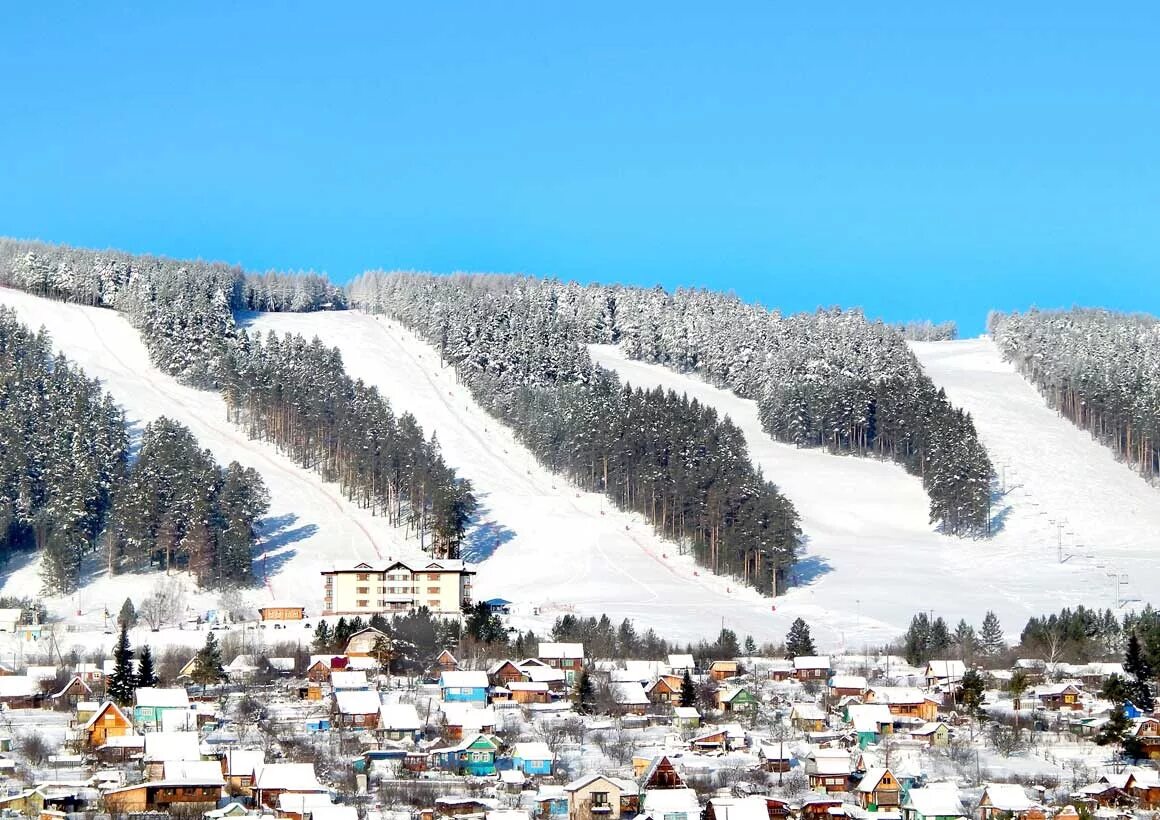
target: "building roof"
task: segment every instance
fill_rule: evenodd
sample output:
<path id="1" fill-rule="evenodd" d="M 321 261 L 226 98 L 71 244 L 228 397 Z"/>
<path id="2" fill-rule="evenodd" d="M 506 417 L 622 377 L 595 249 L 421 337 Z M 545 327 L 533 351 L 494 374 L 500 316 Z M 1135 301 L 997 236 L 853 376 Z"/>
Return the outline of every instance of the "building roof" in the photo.
<path id="1" fill-rule="evenodd" d="M 928 662 L 925 677 L 932 678 L 955 680 L 961 679 L 967 670 L 964 662 L 960 660 L 932 660 Z"/>
<path id="2" fill-rule="evenodd" d="M 620 706 L 641 705 L 646 705 L 650 702 L 641 683 L 635 682 L 616 682 L 611 684 L 612 691 L 615 702 Z"/>
<path id="3" fill-rule="evenodd" d="M 554 760 L 554 755 L 546 743 L 540 742 L 519 742 L 514 745 L 512 753 L 512 758 L 519 758 L 523 760 L 542 761 L 546 760 L 549 761 Z"/>
<path id="4" fill-rule="evenodd" d="M 860 691 L 866 690 L 868 685 L 867 680 L 864 676 L 856 675 L 834 675 L 829 682 L 829 687 L 836 689 L 856 689 Z"/>
<path id="5" fill-rule="evenodd" d="M 228 775 L 238 777 L 251 776 L 257 768 L 264 764 L 264 750 L 236 749 L 228 747 L 225 751 L 226 770 Z"/>
<path id="6" fill-rule="evenodd" d="M 512 681 L 507 684 L 507 688 L 513 692 L 519 691 L 540 692 L 549 692 L 548 684 L 543 682 L 523 681 Z"/>
<path id="7" fill-rule="evenodd" d="M 440 679 L 440 688 L 479 688 L 486 689 L 489 685 L 487 674 L 482 671 L 448 671 L 441 672 Z"/>
<path id="8" fill-rule="evenodd" d="M 546 683 L 561 682 L 566 680 L 565 670 L 542 666 L 529 665 L 531 666 L 522 667 L 521 672 L 532 682 L 542 682 Z"/>
<path id="9" fill-rule="evenodd" d="M 382 704 L 379 708 L 380 717 L 379 722 L 379 728 L 386 730 L 405 731 L 417 731 L 423 726 L 413 704 L 392 703 L 390 704 Z"/>
<path id="10" fill-rule="evenodd" d="M 912 809 L 927 818 L 940 817 L 960 817 L 964 816 L 957 787 L 950 783 L 938 783 L 919 788 L 911 789 L 908 799 L 903 809 Z"/>
<path id="11" fill-rule="evenodd" d="M 1020 785 L 1013 783 L 988 783 L 984 789 L 984 798 L 989 801 L 989 805 L 1001 811 L 1014 813 L 1028 810 L 1035 805 Z"/>
<path id="12" fill-rule="evenodd" d="M 860 793 L 868 794 L 873 792 L 878 786 L 883 777 L 890 771 L 886 768 L 882 767 L 876 767 L 867 770 L 855 790 Z"/>
<path id="13" fill-rule="evenodd" d="M 584 648 L 582 643 L 572 643 L 540 642 L 538 652 L 538 657 L 542 659 L 550 658 L 553 659 L 570 659 L 583 660 L 584 656 Z"/>
<path id="14" fill-rule="evenodd" d="M 454 726 L 459 726 L 466 730 L 480 730 L 486 727 L 492 727 L 496 725 L 496 714 L 494 708 L 474 708 L 470 704 L 456 703 L 442 703 L 441 709 L 448 724 Z"/>
<path id="15" fill-rule="evenodd" d="M 171 782 L 184 782 L 190 784 L 213 786 L 221 786 L 225 784 L 220 763 L 216 761 L 186 760 L 171 760 L 164 763 L 164 780 Z"/>
<path id="16" fill-rule="evenodd" d="M 378 692 L 366 690 L 342 690 L 334 693 L 335 706 L 340 714 L 347 715 L 361 715 L 380 714 L 381 701 Z"/>
<path id="17" fill-rule="evenodd" d="M 178 687 L 169 688 L 143 687 L 137 689 L 135 695 L 135 702 L 138 707 L 168 708 L 189 708 L 188 694 L 184 688 Z"/>
<path id="18" fill-rule="evenodd" d="M 791 709 L 791 717 L 804 720 L 826 720 L 826 715 L 820 706 L 814 703 L 795 703 Z"/>
<path id="19" fill-rule="evenodd" d="M 307 812 L 324 811 L 333 805 L 328 791 L 320 789 L 316 790 L 312 790 L 282 793 L 278 797 L 278 809 L 285 814 L 294 814 L 303 815 Z"/>
<path id="20" fill-rule="evenodd" d="M 713 798 L 707 802 L 714 808 L 714 816 L 720 818 L 728 818 L 728 820 L 769 820 L 769 809 L 764 796 L 752 795 L 742 798 Z"/>
<path id="21" fill-rule="evenodd" d="M 818 669 L 831 669 L 831 664 L 829 656 L 796 656 L 793 660 L 795 670 L 800 670 L 807 669 L 811 670 Z"/>
<path id="22" fill-rule="evenodd" d="M 313 763 L 266 763 L 256 770 L 254 787 L 261 790 L 284 789 L 300 792 L 323 792 L 327 790 L 318 782 Z"/>
<path id="23" fill-rule="evenodd" d="M 692 671 L 695 667 L 695 662 L 692 654 L 668 654 L 668 664 L 670 669 L 683 671 L 686 670 Z"/>
<path id="24" fill-rule="evenodd" d="M 353 572 L 385 573 L 397 567 L 402 567 L 414 573 L 419 572 L 474 572 L 464 560 L 443 559 L 433 560 L 425 556 L 416 558 L 400 559 L 388 558 L 384 560 L 375 562 L 359 562 L 355 564 L 334 565 L 331 570 L 323 571 L 322 574 Z"/>
<path id="25" fill-rule="evenodd" d="M 124 721 L 131 724 L 131 721 L 127 714 L 115 703 L 111 701 L 106 701 L 97 708 L 83 726 L 86 731 L 92 728 L 99 718 L 105 715 L 108 710 L 114 710 L 119 714 Z"/>
<path id="26" fill-rule="evenodd" d="M 40 693 L 39 681 L 26 675 L 7 675 L 0 677 L 0 698 L 7 698 L 30 697 Z"/>
<path id="27" fill-rule="evenodd" d="M 874 702 L 882 704 L 909 705 L 922 703 L 928 698 L 920 689 L 909 687 L 894 687 L 890 686 L 882 687 L 875 686 L 870 688 Z"/>
<path id="28" fill-rule="evenodd" d="M 882 724 L 893 724 L 894 718 L 886 704 L 877 703 L 875 704 L 853 704 L 847 707 L 847 712 L 856 732 L 863 733 L 877 733 Z"/>
<path id="29" fill-rule="evenodd" d="M 684 707 L 678 706 L 673 708 L 673 716 L 680 719 L 693 719 L 701 717 L 699 711 L 694 707 Z"/>
<path id="30" fill-rule="evenodd" d="M 345 669 L 332 671 L 331 676 L 331 684 L 336 689 L 366 689 L 369 684 L 365 670 L 354 670 Z"/>
<path id="31" fill-rule="evenodd" d="M 145 734 L 144 751 L 144 760 L 149 761 L 167 762 L 172 761 L 196 761 L 201 759 L 199 738 L 198 733 L 189 731 L 171 732 L 162 731 Z"/>

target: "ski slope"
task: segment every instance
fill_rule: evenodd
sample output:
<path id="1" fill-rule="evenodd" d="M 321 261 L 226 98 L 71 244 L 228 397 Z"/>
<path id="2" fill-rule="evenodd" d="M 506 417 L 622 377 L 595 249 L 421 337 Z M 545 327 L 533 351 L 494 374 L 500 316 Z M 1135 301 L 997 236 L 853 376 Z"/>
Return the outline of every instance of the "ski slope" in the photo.
<path id="1" fill-rule="evenodd" d="M 308 314 L 260 314 L 244 320 L 252 330 L 298 333 L 340 348 L 348 374 L 378 387 L 397 412 L 411 411 L 429 434 L 436 434 L 447 462 L 473 483 L 483 509 L 468 538 L 467 559 L 480 561 L 475 586 L 476 598 L 504 597 L 516 603 L 516 624 L 542 629 L 563 613 L 633 619 L 639 631 L 651 627 L 668 639 L 688 640 L 716 636 L 723 623 L 741 636 L 751 634 L 758 640 L 780 641 L 790 622 L 779 612 L 771 612 L 771 602 L 749 589 L 697 569 L 689 556 L 678 556 L 676 545 L 657 538 L 642 517 L 617 511 L 600 494 L 582 493 L 538 464 L 512 434 L 477 405 L 465 387 L 455 383 L 453 370 L 441 367 L 438 353 L 403 327 L 387 319 L 352 311 Z"/>
<path id="2" fill-rule="evenodd" d="M 119 314 L 112 311 L 47 300 L 0 287 L 0 304 L 16 309 L 20 321 L 34 328 L 46 327 L 56 349 L 100 381 L 123 408 L 136 434 L 150 421 L 163 415 L 184 423 L 221 464 L 234 460 L 259 471 L 271 493 L 271 504 L 255 563 L 256 571 L 267 578 L 264 588 L 249 593 L 256 603 L 273 598 L 299 601 L 315 614 L 322 608 L 323 586 L 319 572 L 336 562 L 413 554 L 418 542 L 404 540 L 401 532 L 344 500 L 335 484 L 324 484 L 316 474 L 300 469 L 268 444 L 249 440 L 241 430 L 227 421 L 224 402 L 217 393 L 185 387 L 153 367 L 136 330 Z M 148 593 L 156 579 L 138 574 L 107 577 L 101 573 L 74 596 L 52 601 L 54 611 L 75 620 L 101 621 L 107 605 L 115 615 L 125 597 L 130 594 L 138 604 Z M 40 589 L 38 565 L 34 561 L 5 577 L 2 594 L 33 594 Z M 214 606 L 215 594 L 191 596 L 203 611 Z"/>
<path id="3" fill-rule="evenodd" d="M 1019 482 L 999 503 L 1001 529 L 987 541 L 944 538 L 927 524 L 927 501 L 919 480 L 891 463 L 802 449 L 773 441 L 761 428 L 755 403 L 663 367 L 629 360 L 616 347 L 592 346 L 593 358 L 636 386 L 670 388 L 718 408 L 742 428 L 754 460 L 797 506 L 807 542 L 800 585 L 778 601 L 778 614 L 801 614 L 812 625 L 825 625 L 833 642 L 850 646 L 900 635 L 916 611 L 933 611 L 954 625 L 960 617 L 977 626 L 988 609 L 993 609 L 1008 632 L 1016 636 L 1028 617 L 1080 603 L 1106 608 L 1137 599 L 1160 580 L 1160 563 L 1149 550 L 1160 531 L 1160 497 L 1088 437 L 1046 409 L 1033 389 L 1000 360 L 989 342 L 916 345 L 921 360 L 937 383 L 944 384 L 952 401 L 974 413 L 985 443 L 997 463 L 1007 462 L 1007 482 Z M 1079 541 L 1085 548 L 1064 549 L 1065 562 L 1058 561 L 1056 521 L 1066 516 L 1064 546 Z M 1130 515 L 1111 511 L 1110 498 L 1129 499 Z M 1130 584 L 1118 583 L 1131 565 Z"/>
<path id="4" fill-rule="evenodd" d="M 1160 579 L 1160 491 L 1139 477 L 1129 466 L 1116 461 L 1111 451 L 1048 407 L 1038 392 L 1007 362 L 991 340 L 987 337 L 950 342 L 914 343 L 912 348 L 930 377 L 945 390 L 949 400 L 969 412 L 999 474 L 1003 523 L 1001 541 L 1057 566 L 1062 561 L 1093 604 L 1131 606 L 1146 602 Z M 1079 596 L 1079 591 L 1060 591 L 1061 596 Z"/>

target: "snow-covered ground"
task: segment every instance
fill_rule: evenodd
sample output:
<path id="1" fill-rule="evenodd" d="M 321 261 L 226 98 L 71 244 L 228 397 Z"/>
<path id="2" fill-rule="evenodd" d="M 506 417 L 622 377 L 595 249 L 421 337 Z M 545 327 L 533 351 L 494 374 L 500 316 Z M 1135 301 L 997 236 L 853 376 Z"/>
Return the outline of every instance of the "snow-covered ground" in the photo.
<path id="1" fill-rule="evenodd" d="M 912 344 L 912 348 L 934 382 L 944 388 L 950 400 L 970 413 L 1000 477 L 1002 531 L 998 539 L 1028 561 L 1066 571 L 1061 579 L 1067 583 L 1055 592 L 1060 603 L 1082 601 L 1103 607 L 1130 606 L 1146 603 L 1160 580 L 1160 559 L 1155 551 L 1160 535 L 1160 492 L 1114 458 L 1112 452 L 1049 408 L 1035 389 L 1006 362 L 988 337 L 960 341 Z"/>
<path id="2" fill-rule="evenodd" d="M 634 620 L 639 630 L 653 626 L 661 636 L 681 640 L 714 637 L 723 623 L 741 635 L 752 634 L 757 641 L 780 641 L 789 625 L 784 616 L 770 612 L 772 602 L 731 581 L 697 570 L 689 556 L 678 556 L 676 545 L 656 537 L 641 517 L 616 511 L 600 494 L 582 493 L 538 464 L 513 435 L 475 403 L 466 387 L 455 383 L 453 370 L 441 367 L 438 353 L 403 327 L 385 318 L 350 312 L 302 314 L 260 314 L 245 320 L 249 328 L 314 336 L 340 349 L 348 374 L 377 386 L 397 411 L 413 413 L 428 434 L 436 434 L 448 463 L 473 482 L 483 509 L 471 534 L 465 558 L 480 562 L 475 591 L 478 598 L 504 597 L 517 604 L 515 624 L 542 628 L 564 612 Z"/>
<path id="3" fill-rule="evenodd" d="M 404 541 L 400 531 L 345 500 L 335 484 L 324 484 L 316 474 L 300 469 L 269 444 L 249 440 L 240 429 L 227 421 L 224 403 L 218 394 L 185 387 L 153 367 L 136 330 L 119 313 L 47 300 L 0 287 L 0 303 L 15 309 L 21 321 L 34 328 L 46 327 L 56 349 L 81 366 L 89 376 L 98 378 L 123 408 L 135 431 L 162 414 L 186 424 L 221 464 L 234 460 L 260 471 L 271 493 L 271 508 L 254 568 L 267 579 L 266 587 L 250 594 L 256 603 L 273 598 L 301 601 L 312 613 L 321 610 L 323 587 L 319 571 L 336 562 L 411 554 L 417 549 L 417 541 Z M 110 577 L 100 575 L 73 597 L 50 600 L 50 608 L 74 621 L 102 624 L 105 606 L 115 615 L 127 595 L 139 604 L 155 583 L 154 577 L 133 574 Z M 10 572 L 3 580 L 2 594 L 33 595 L 40 589 L 37 561 Z M 216 595 L 202 595 L 189 598 L 204 611 L 214 606 Z"/>
<path id="4" fill-rule="evenodd" d="M 927 522 L 927 501 L 919 480 L 893 464 L 802 449 L 772 441 L 761 428 L 755 404 L 687 375 L 628 359 L 615 347 L 593 346 L 593 358 L 637 386 L 661 385 L 695 397 L 728 415 L 743 429 L 754 461 L 795 502 L 808 544 L 799 576 L 804 583 L 778 601 L 779 617 L 803 615 L 828 646 L 878 640 L 901 634 L 914 612 L 930 610 L 954 623 L 961 617 L 978 626 L 987 609 L 994 609 L 1008 633 L 1018 634 L 1028 617 L 1079 603 L 1103 607 L 1116 604 L 1116 590 L 1107 572 L 1130 573 L 1130 583 L 1120 589 L 1123 596 L 1137 599 L 1160 581 L 1160 565 L 1147 545 L 1160 529 L 1160 496 L 1089 438 L 1047 409 L 1033 389 L 1004 363 L 988 341 L 919 344 L 916 351 L 936 382 L 946 386 L 951 400 L 974 413 L 984 442 L 998 464 L 1007 463 L 1007 484 L 1019 483 L 997 506 L 1001 529 L 988 540 L 958 540 L 939 535 Z M 1064 520 L 1064 546 L 1079 540 L 1085 547 L 1064 549 L 1065 563 L 1057 561 L 1057 522 Z M 1121 513 L 1108 502 L 1111 497 L 1127 501 L 1128 512 Z"/>

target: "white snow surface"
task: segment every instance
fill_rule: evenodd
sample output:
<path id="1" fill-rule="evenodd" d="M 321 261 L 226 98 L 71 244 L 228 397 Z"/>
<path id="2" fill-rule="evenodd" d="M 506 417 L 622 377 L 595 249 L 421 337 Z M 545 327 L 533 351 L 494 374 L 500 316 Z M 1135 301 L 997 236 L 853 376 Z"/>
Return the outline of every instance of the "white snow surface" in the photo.
<path id="1" fill-rule="evenodd" d="M 762 430 L 755 403 L 671 369 L 627 359 L 615 346 L 591 346 L 593 359 L 640 387 L 662 386 L 698 399 L 730 417 L 743 430 L 754 462 L 791 499 L 800 514 L 807 547 L 797 572 L 800 585 L 778 600 L 774 628 L 783 631 L 789 617 L 804 616 L 824 647 L 850 647 L 899 636 L 915 612 L 932 611 L 954 625 L 960 617 L 977 626 L 988 609 L 994 610 L 1009 634 L 1016 635 L 1029 617 L 1082 603 L 1103 608 L 1135 605 L 1160 579 L 1160 563 L 1150 545 L 1160 524 L 1160 495 L 1085 434 L 1047 408 L 1034 389 L 1003 361 L 989 339 L 918 344 L 914 349 L 933 380 L 945 388 L 951 401 L 969 411 L 998 470 L 1005 463 L 1008 492 L 996 501 L 997 532 L 989 539 L 954 539 L 939 534 L 927 521 L 928 502 L 919 479 L 888 462 L 826 453 L 775 442 Z M 1057 522 L 1061 520 L 1064 562 L 1059 561 Z"/>
<path id="2" fill-rule="evenodd" d="M 417 541 L 405 541 L 400 531 L 345 500 L 336 484 L 325 484 L 315 473 L 298 468 L 290 459 L 279 454 L 271 444 L 249 440 L 243 430 L 227 421 L 224 402 L 218 393 L 185 387 L 153 367 L 137 331 L 117 312 L 47 300 L 0 287 L 0 303 L 15 309 L 22 323 L 49 331 L 55 349 L 83 368 L 89 377 L 98 378 L 124 410 L 136 434 L 149 422 L 164 415 L 185 424 L 222 465 L 235 460 L 260 472 L 270 491 L 271 506 L 255 561 L 255 572 L 266 575 L 266 587 L 249 593 L 255 604 L 282 599 L 302 603 L 312 615 L 321 611 L 323 588 L 320 571 L 337 562 L 416 554 Z M 51 609 L 72 619 L 101 621 L 106 605 L 115 616 L 127 594 L 140 604 L 160 574 L 128 574 L 110 577 L 100 573 L 76 595 L 63 599 L 49 599 Z M 31 595 L 40 589 L 38 562 L 31 562 L 5 576 L 2 594 Z M 202 612 L 214 606 L 217 595 L 203 594 L 189 598 Z"/>

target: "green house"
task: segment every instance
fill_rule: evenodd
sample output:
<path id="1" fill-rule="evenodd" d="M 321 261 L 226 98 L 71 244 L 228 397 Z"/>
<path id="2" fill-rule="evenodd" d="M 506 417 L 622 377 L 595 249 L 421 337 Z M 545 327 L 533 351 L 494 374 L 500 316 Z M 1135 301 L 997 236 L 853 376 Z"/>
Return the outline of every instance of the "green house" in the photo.
<path id="1" fill-rule="evenodd" d="M 496 774 L 496 758 L 499 746 L 495 741 L 482 734 L 477 734 L 452 747 L 432 750 L 439 769 L 461 775 L 487 776 Z"/>
<path id="2" fill-rule="evenodd" d="M 164 729 L 163 716 L 166 712 L 176 711 L 189 712 L 190 704 L 186 690 L 180 687 L 166 688 L 143 687 L 136 690 L 133 714 L 133 722 L 137 727 L 152 731 L 158 731 Z"/>
<path id="3" fill-rule="evenodd" d="M 756 710 L 761 703 L 745 686 L 732 689 L 721 690 L 718 697 L 720 710 L 727 712 L 750 712 Z"/>

